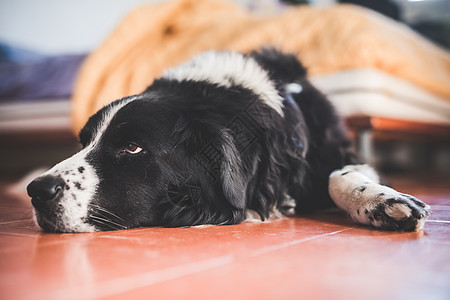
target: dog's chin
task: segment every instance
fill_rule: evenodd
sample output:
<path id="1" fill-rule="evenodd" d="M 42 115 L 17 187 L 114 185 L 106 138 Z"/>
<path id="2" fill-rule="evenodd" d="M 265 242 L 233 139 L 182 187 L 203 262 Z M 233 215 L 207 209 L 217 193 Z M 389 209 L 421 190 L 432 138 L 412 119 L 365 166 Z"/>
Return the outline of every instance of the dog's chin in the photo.
<path id="1" fill-rule="evenodd" d="M 36 222 L 37 224 L 43 231 L 51 233 L 61 233 L 66 232 L 57 226 L 57 222 L 56 220 L 52 220 L 49 218 L 40 213 L 35 209 L 34 208 L 34 213 Z"/>

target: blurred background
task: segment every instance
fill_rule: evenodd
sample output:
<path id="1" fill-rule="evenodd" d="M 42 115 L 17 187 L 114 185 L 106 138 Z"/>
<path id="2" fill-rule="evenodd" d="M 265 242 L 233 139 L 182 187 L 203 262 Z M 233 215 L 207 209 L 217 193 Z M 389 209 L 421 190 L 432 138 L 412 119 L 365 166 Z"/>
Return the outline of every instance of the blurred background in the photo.
<path id="1" fill-rule="evenodd" d="M 18 178 L 39 167 L 49 167 L 78 150 L 77 137 L 74 133 L 71 115 L 74 105 L 71 99 L 79 71 L 88 56 L 99 48 L 131 11 L 143 5 L 168 1 L 125 0 L 1 0 L 0 8 L 0 179 L 7 180 Z M 395 78 L 376 69 L 362 68 L 329 73 L 314 73 L 310 79 L 326 93 L 344 116 L 361 155 L 385 172 L 432 172 L 442 174 L 450 174 L 450 100 L 446 91 L 437 94 L 402 78 Z M 349 3 L 375 11 L 389 19 L 411 29 L 423 38 L 424 48 L 430 43 L 435 47 L 429 53 L 439 53 L 440 59 L 437 63 L 448 63 L 448 52 L 450 48 L 450 0 L 394 0 L 388 1 L 366 0 L 335 1 L 329 0 L 306 1 L 246 0 L 229 0 L 252 14 L 263 16 L 281 14 L 295 6 L 331 7 Z M 450 68 L 446 65 L 441 68 L 443 74 L 438 85 L 449 87 Z M 372 99 L 370 103 L 380 103 L 372 112 L 356 102 L 360 98 Z M 401 114 L 397 117 L 393 112 L 405 112 L 404 105 L 410 105 L 411 117 Z M 341 105 L 349 99 L 356 99 L 352 104 Z M 393 94 L 400 90 L 402 94 L 395 100 Z"/>
<path id="2" fill-rule="evenodd" d="M 68 0 L 64 1 L 50 0 L 1 0 L 0 5 L 0 42 L 49 55 L 70 54 L 83 54 L 94 50 L 132 9 L 144 4 L 160 2 L 164 0 Z M 251 10 L 268 13 L 283 9 L 288 5 L 306 4 L 320 6 L 328 6 L 340 3 L 353 3 L 374 9 L 390 17 L 407 24 L 443 47 L 450 48 L 450 0 L 351 0 L 347 1 L 319 0 L 304 1 L 300 0 L 283 1 L 271 0 L 230 0 L 228 1 L 242 5 Z"/>

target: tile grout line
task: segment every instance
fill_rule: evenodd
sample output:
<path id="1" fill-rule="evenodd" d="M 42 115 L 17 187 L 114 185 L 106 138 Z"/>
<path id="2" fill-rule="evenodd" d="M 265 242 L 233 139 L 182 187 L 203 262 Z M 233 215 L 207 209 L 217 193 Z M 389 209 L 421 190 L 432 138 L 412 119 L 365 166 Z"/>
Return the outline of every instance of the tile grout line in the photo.
<path id="1" fill-rule="evenodd" d="M 327 233 L 310 237 L 292 241 L 287 242 L 277 245 L 266 247 L 256 251 L 249 255 L 249 257 L 252 257 L 271 252 L 281 249 L 300 244 L 304 242 L 305 242 L 317 239 L 324 237 L 333 235 L 350 230 L 355 228 L 356 227 L 352 227 L 341 230 Z"/>
<path id="2" fill-rule="evenodd" d="M 450 223 L 450 221 L 448 220 L 426 220 L 426 223 Z"/>
<path id="3" fill-rule="evenodd" d="M 235 255 L 227 255 L 200 261 L 194 262 L 179 266 L 170 267 L 165 269 L 151 271 L 121 278 L 114 279 L 90 285 L 82 286 L 75 290 L 71 289 L 66 289 L 58 291 L 53 295 L 53 299 L 58 299 L 69 294 L 74 293 L 79 297 L 84 298 L 102 298 L 127 292 L 161 283 L 191 275 L 230 264 L 236 261 Z M 351 227 L 342 230 L 336 231 L 288 242 L 273 246 L 267 247 L 252 253 L 245 257 L 253 257 L 300 244 L 309 241 L 336 234 L 350 230 L 356 227 Z"/>
<path id="4" fill-rule="evenodd" d="M 431 205 L 431 210 L 433 211 L 434 209 L 443 210 L 450 210 L 450 205 L 446 205 L 438 204 L 436 205 Z"/>

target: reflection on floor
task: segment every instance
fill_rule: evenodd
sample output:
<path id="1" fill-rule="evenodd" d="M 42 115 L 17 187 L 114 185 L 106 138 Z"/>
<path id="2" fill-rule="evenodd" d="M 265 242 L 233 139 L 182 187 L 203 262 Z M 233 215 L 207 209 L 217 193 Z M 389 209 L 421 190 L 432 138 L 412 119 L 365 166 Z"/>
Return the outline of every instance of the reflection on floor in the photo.
<path id="1" fill-rule="evenodd" d="M 270 223 L 244 223 L 239 225 L 196 228 L 145 228 L 122 231 L 81 234 L 49 234 L 40 232 L 31 219 L 31 208 L 26 196 L 8 196 L 5 191 L 9 185 L 1 184 L 0 201 L 0 299 L 88 299 L 97 298 L 120 299 L 356 299 L 448 299 L 450 292 L 450 187 L 447 181 L 404 179 L 396 179 L 390 181 L 395 188 L 415 195 L 431 205 L 433 212 L 423 231 L 414 233 L 382 232 L 356 225 L 341 211 L 329 211 L 308 216 L 274 221 Z"/>

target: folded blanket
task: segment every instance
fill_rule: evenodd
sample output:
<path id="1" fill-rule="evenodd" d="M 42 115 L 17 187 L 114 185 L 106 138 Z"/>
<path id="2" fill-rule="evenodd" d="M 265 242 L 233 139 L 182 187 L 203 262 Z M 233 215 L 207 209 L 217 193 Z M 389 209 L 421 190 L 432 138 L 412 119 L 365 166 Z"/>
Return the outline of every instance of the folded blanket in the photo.
<path id="1" fill-rule="evenodd" d="M 45 100 L 64 99 L 69 99 L 72 94 L 74 79 L 82 62 L 86 55 L 70 55 L 48 56 L 30 50 L 14 47 L 6 44 L 0 43 L 0 103 L 9 102 L 28 102 Z"/>
<path id="2" fill-rule="evenodd" d="M 315 75 L 356 68 L 375 68 L 399 77 L 450 101 L 450 57 L 448 53 L 432 44 L 406 27 L 369 10 L 349 5 L 341 5 L 328 8 L 319 8 L 307 6 L 294 7 L 278 15 L 265 17 L 254 15 L 228 2 L 201 0 L 182 0 L 143 6 L 130 13 L 98 50 L 89 56 L 82 68 L 75 88 L 73 100 L 73 114 L 74 130 L 78 131 L 90 115 L 107 103 L 124 96 L 142 92 L 165 69 L 176 65 L 203 51 L 213 49 L 220 50 L 225 49 L 247 51 L 270 45 L 287 52 L 295 53 L 309 70 L 309 74 Z"/>
<path id="3" fill-rule="evenodd" d="M 69 99 L 72 94 L 74 80 L 79 67 L 86 55 L 61 55 L 59 56 L 53 56 L 45 57 L 29 62 L 0 62 L 0 103 L 9 102 L 31 102 L 40 100 L 65 99 Z"/>

